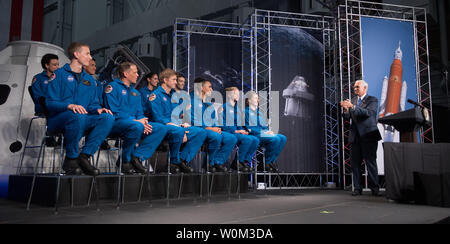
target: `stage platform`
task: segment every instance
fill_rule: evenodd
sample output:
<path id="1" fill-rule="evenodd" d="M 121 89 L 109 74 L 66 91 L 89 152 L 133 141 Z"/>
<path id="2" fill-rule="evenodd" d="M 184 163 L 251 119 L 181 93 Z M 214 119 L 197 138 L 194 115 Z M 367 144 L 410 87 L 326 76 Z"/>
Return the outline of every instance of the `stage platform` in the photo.
<path id="1" fill-rule="evenodd" d="M 167 174 L 133 175 L 121 176 L 121 187 L 120 202 L 123 204 L 144 201 L 151 201 L 161 199 L 178 199 L 187 197 L 195 198 L 209 195 L 221 194 L 234 195 L 248 192 L 248 184 L 249 174 L 239 174 L 240 179 L 238 181 L 238 174 L 234 173 L 201 174 L 180 174 L 167 176 Z M 70 207 L 87 206 L 99 203 L 99 205 L 117 202 L 118 196 L 118 187 L 119 177 L 116 175 L 101 175 L 97 177 L 95 183 L 92 176 L 61 176 L 58 207 Z M 38 175 L 36 181 L 31 204 L 49 207 L 54 207 L 56 202 L 56 197 L 58 176 Z M 33 176 L 19 176 L 13 175 L 9 177 L 8 200 L 27 203 L 31 187 Z M 170 176 L 169 192 L 167 189 L 169 178 Z"/>
<path id="2" fill-rule="evenodd" d="M 169 206 L 165 200 L 154 200 L 151 204 L 147 201 L 124 204 L 118 211 L 114 203 L 103 203 L 98 212 L 95 206 L 88 207 L 62 208 L 56 216 L 53 208 L 35 206 L 28 212 L 24 203 L 5 200 L 0 200 L 0 224 L 20 224 L 24 223 L 45 224 L 91 224 L 95 223 L 112 224 L 432 224 L 440 222 L 449 223 L 450 209 L 437 207 L 407 204 L 401 204 L 387 200 L 383 197 L 372 197 L 369 192 L 365 192 L 363 196 L 352 197 L 350 191 L 332 190 L 285 190 L 281 191 L 260 191 L 241 194 L 240 198 L 236 195 L 228 196 L 224 194 L 213 195 L 209 200 L 205 194 L 203 198 L 196 198 L 184 197 L 179 200 L 172 200 Z"/>

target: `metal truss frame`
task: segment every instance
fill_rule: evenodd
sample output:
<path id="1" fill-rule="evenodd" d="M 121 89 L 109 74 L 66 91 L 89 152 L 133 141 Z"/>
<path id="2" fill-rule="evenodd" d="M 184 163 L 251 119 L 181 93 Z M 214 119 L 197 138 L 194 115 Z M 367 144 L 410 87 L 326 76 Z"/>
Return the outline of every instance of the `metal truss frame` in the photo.
<path id="1" fill-rule="evenodd" d="M 413 7 L 352 0 L 346 0 L 345 3 L 338 7 L 338 19 L 340 76 L 341 100 L 351 98 L 352 94 L 352 83 L 355 81 L 364 77 L 361 40 L 361 17 L 366 17 L 395 20 L 412 22 L 414 27 L 414 34 L 416 58 L 416 75 L 417 81 L 418 101 L 423 105 L 429 109 L 431 118 L 432 119 L 431 81 L 430 74 L 429 59 L 426 9 Z M 340 119 L 341 127 L 342 157 L 343 181 L 344 187 L 348 187 L 352 182 L 351 176 L 350 155 L 350 144 L 348 140 L 350 132 L 350 123 Z M 421 135 L 421 143 L 434 143 L 434 136 L 433 125 L 423 128 Z"/>
<path id="2" fill-rule="evenodd" d="M 260 109 L 269 114 L 269 121 L 272 121 L 272 113 L 269 105 L 272 104 L 273 97 L 271 94 L 272 89 L 271 40 L 271 26 L 281 26 L 320 30 L 323 32 L 324 50 L 324 100 L 325 113 L 324 117 L 325 121 L 326 163 L 326 170 L 323 174 L 311 173 L 282 173 L 278 174 L 268 173 L 257 173 L 255 177 L 256 185 L 259 179 L 263 176 L 268 189 L 292 189 L 317 187 L 321 187 L 328 183 L 336 183 L 340 182 L 340 160 L 339 156 L 340 150 L 339 143 L 340 139 L 339 134 L 339 111 L 338 107 L 339 93 L 337 54 L 337 36 L 334 17 L 313 15 L 262 10 L 256 9 L 252 15 L 251 20 L 248 24 L 253 27 L 253 38 L 254 44 L 253 51 L 254 59 L 253 57 L 254 77 L 252 83 L 252 90 L 258 92 L 267 92 L 267 97 L 260 96 Z M 301 180 L 297 180 L 298 176 L 301 176 Z M 267 176 L 270 180 L 266 183 Z M 282 180 L 283 176 L 287 181 Z M 268 108 L 268 112 L 263 110 Z"/>
<path id="3" fill-rule="evenodd" d="M 196 77 L 192 77 L 191 66 L 191 52 L 190 45 L 191 47 L 190 38 L 192 34 L 209 35 L 242 38 L 243 42 L 242 46 L 248 48 L 248 40 L 249 36 L 241 36 L 245 33 L 240 24 L 221 22 L 190 19 L 181 18 L 177 18 L 174 25 L 173 42 L 173 69 L 183 74 L 186 78 L 189 90 L 190 82 Z"/>
<path id="4" fill-rule="evenodd" d="M 241 29 L 242 45 L 242 86 L 241 91 L 254 90 L 255 69 L 254 56 L 255 51 L 254 46 L 255 40 L 254 35 L 255 37 L 255 30 L 254 25 L 253 16 L 249 16 L 244 22 Z"/>

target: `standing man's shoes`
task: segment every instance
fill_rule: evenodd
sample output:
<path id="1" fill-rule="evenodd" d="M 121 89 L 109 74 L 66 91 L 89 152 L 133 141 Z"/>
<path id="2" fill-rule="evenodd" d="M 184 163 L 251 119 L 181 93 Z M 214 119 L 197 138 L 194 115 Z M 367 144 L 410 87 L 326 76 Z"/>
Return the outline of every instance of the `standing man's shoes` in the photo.
<path id="1" fill-rule="evenodd" d="M 381 197 L 382 196 L 378 189 L 376 190 L 372 190 L 372 196 L 379 197 Z"/>
<path id="2" fill-rule="evenodd" d="M 357 196 L 362 195 L 362 190 L 355 190 L 352 192 L 352 196 Z"/>

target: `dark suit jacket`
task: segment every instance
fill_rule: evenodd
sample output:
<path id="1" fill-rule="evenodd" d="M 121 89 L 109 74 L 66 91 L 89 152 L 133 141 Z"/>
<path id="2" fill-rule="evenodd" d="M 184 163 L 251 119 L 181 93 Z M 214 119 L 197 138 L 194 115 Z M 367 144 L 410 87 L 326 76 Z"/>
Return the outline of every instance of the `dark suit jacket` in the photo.
<path id="1" fill-rule="evenodd" d="M 354 144 L 357 134 L 359 134 L 361 141 L 365 141 L 369 142 L 378 141 L 382 139 L 379 131 L 377 125 L 378 99 L 372 96 L 367 95 L 363 100 L 359 106 L 355 106 L 355 109 L 350 109 L 348 113 L 344 113 L 344 118 L 351 119 L 351 131 L 349 141 Z M 354 97 L 351 103 L 357 105 L 358 97 Z"/>

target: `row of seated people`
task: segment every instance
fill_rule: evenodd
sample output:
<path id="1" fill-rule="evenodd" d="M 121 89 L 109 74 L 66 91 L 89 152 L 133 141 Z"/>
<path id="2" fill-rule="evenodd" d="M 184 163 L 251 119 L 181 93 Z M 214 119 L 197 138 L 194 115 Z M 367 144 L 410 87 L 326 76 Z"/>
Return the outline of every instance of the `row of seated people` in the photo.
<path id="1" fill-rule="evenodd" d="M 117 67 L 117 79 L 105 85 L 100 84 L 93 76 L 95 69 L 88 45 L 81 43 L 72 43 L 67 51 L 71 62 L 59 68 L 57 57 L 45 55 L 41 63 L 45 71 L 34 78 L 32 88 L 37 113 L 45 112 L 49 131 L 64 133 L 65 141 L 66 157 L 63 164 L 63 169 L 67 175 L 79 175 L 84 174 L 96 176 L 101 173 L 89 161 L 107 137 L 119 137 L 123 139 L 122 152 L 122 172 L 127 174 L 148 172 L 142 163 L 152 156 L 165 138 L 169 144 L 171 173 L 192 173 L 193 169 L 190 164 L 202 145 L 206 144 L 210 167 L 213 172 L 227 172 L 225 164 L 236 145 L 239 149 L 238 163 L 231 164 L 231 168 L 250 173 L 249 163 L 258 146 L 263 145 L 266 149 L 265 156 L 268 171 L 276 171 L 275 161 L 286 143 L 286 137 L 269 131 L 258 109 L 258 96 L 255 92 L 249 97 L 246 112 L 246 126 L 238 126 L 242 113 L 236 104 L 239 100 L 239 90 L 234 87 L 226 89 L 228 98 L 222 109 L 223 121 L 227 121 L 226 126 L 219 126 L 203 121 L 205 112 L 214 107 L 206 98 L 212 93 L 211 82 L 200 78 L 196 80 L 197 90 L 190 94 L 191 103 L 202 108 L 196 110 L 190 105 L 184 108 L 190 113 L 191 120 L 186 123 L 172 116 L 181 103 L 172 102 L 174 95 L 180 87 L 184 89 L 184 78 L 171 69 L 163 70 L 159 76 L 155 74 L 147 77 L 148 85 L 139 91 L 134 88 L 139 76 L 137 65 L 126 61 Z M 80 152 L 79 141 L 85 136 L 85 143 Z M 210 117 L 219 118 L 213 110 Z M 232 119 L 232 123 L 228 123 L 227 118 Z M 118 159 L 117 166 L 121 165 Z"/>

